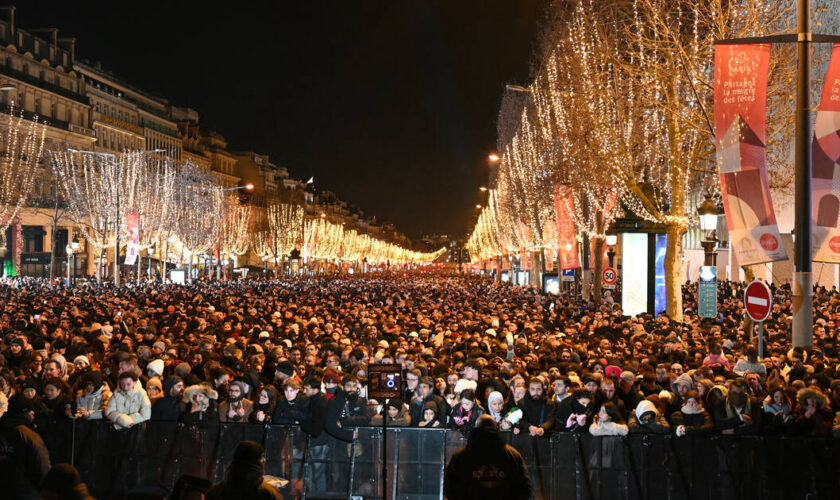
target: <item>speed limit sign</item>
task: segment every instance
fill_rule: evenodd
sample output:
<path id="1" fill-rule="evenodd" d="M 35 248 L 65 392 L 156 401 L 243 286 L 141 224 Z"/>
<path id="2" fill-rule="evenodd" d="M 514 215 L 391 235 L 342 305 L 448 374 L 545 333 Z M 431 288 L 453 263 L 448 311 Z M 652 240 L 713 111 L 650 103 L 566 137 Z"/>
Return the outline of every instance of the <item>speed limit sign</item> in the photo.
<path id="1" fill-rule="evenodd" d="M 614 284 L 617 280 L 617 273 L 615 269 L 610 267 L 604 269 L 602 275 L 602 279 L 605 284 L 610 285 Z"/>

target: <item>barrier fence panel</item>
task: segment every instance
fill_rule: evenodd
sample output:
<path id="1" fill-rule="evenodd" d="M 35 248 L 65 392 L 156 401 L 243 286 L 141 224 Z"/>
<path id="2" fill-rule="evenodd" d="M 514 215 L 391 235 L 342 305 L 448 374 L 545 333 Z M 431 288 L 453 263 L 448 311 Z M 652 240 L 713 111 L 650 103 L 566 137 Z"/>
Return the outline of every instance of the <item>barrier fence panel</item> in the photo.
<path id="1" fill-rule="evenodd" d="M 523 455 L 534 487 L 534 499 L 619 500 L 663 499 L 778 500 L 793 498 L 840 499 L 840 440 L 801 437 L 753 436 L 676 437 L 670 436 L 594 437 L 588 434 L 556 434 L 549 438 L 535 438 L 528 435 L 505 433 L 506 440 Z M 350 444 L 325 436 L 310 438 L 299 427 L 240 424 L 208 424 L 188 425 L 171 422 L 152 422 L 123 431 L 114 430 L 106 421 L 69 421 L 44 433 L 53 463 L 72 459 L 95 498 L 121 498 L 132 490 L 171 492 L 181 475 L 195 476 L 215 483 L 223 480 L 237 443 L 249 439 L 265 446 L 265 473 L 277 479 L 285 498 L 382 498 L 382 429 L 373 427 L 359 428 L 359 439 Z M 466 440 L 460 432 L 440 429 L 388 428 L 385 455 L 388 468 L 387 499 L 415 500 L 442 498 L 445 465 Z"/>

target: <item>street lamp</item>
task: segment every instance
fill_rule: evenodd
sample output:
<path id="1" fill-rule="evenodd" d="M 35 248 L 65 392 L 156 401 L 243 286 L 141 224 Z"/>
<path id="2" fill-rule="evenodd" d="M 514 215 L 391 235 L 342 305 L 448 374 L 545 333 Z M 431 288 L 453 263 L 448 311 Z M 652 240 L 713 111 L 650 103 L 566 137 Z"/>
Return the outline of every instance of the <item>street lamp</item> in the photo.
<path id="1" fill-rule="evenodd" d="M 500 158 L 497 154 L 493 153 L 489 155 L 488 158 L 491 162 L 497 162 L 501 159 Z"/>
<path id="2" fill-rule="evenodd" d="M 716 243 L 717 245 L 716 233 L 718 218 L 718 208 L 716 204 L 712 199 L 711 193 L 706 192 L 704 200 L 698 208 L 701 229 L 704 234 L 704 239 L 701 243 L 705 254 L 705 266 L 716 266 Z"/>
<path id="3" fill-rule="evenodd" d="M 485 192 L 489 189 L 485 186 L 481 186 L 479 189 L 481 190 L 479 191 Z"/>
<path id="4" fill-rule="evenodd" d="M 76 281 L 76 254 L 80 249 L 80 243 L 77 236 L 74 236 L 72 242 L 71 240 L 70 246 L 72 253 L 73 265 L 72 263 L 73 268 L 72 279 L 74 286 Z"/>
<path id="5" fill-rule="evenodd" d="M 609 247 L 607 253 L 609 261 L 609 265 L 611 268 L 614 267 L 614 262 L 615 252 L 614 248 L 617 243 L 617 234 L 607 234 L 606 237 L 606 243 Z"/>

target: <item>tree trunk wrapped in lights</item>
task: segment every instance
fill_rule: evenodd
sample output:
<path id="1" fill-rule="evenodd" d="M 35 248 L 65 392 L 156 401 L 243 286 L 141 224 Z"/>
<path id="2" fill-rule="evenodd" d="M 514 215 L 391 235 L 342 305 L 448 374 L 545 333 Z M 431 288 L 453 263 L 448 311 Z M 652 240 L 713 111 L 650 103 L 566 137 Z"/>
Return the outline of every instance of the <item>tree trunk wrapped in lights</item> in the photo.
<path id="1" fill-rule="evenodd" d="M 240 256 L 246 253 L 250 244 L 250 232 L 252 228 L 252 210 L 250 205 L 240 203 L 238 196 L 232 195 L 226 198 L 223 205 L 223 214 L 220 239 L 221 243 L 220 254 L 223 252 L 231 256 Z"/>
<path id="2" fill-rule="evenodd" d="M 59 185 L 68 204 L 68 209 L 88 243 L 92 245 L 96 254 L 102 259 L 107 248 L 115 248 L 115 268 L 119 260 L 118 243 L 125 213 L 137 207 L 137 201 L 140 194 L 140 180 L 144 178 L 147 160 L 149 153 L 145 151 L 128 151 L 118 154 L 111 154 L 68 150 L 52 151 L 53 167 L 59 180 Z M 97 276 L 101 279 L 101 261 L 97 268 Z M 115 283 L 119 284 L 119 273 L 115 270 Z"/>
<path id="3" fill-rule="evenodd" d="M 224 193 L 221 187 L 216 184 L 212 174 L 189 162 L 180 168 L 174 198 L 174 206 L 175 234 L 183 249 L 183 253 L 188 259 L 190 274 L 192 270 L 192 263 L 196 255 L 210 251 L 221 221 L 220 216 L 224 199 Z"/>
<path id="4" fill-rule="evenodd" d="M 285 258 L 292 250 L 301 246 L 304 238 L 304 213 L 303 208 L 295 204 L 281 203 L 276 203 L 269 206 L 266 213 L 268 225 L 268 230 L 271 241 L 272 253 L 276 262 Z"/>
<path id="5" fill-rule="evenodd" d="M 0 155 L 0 252 L 5 246 L 5 233 L 20 210 L 32 195 L 35 181 L 42 156 L 46 130 L 45 126 L 36 120 L 30 121 L 16 115 L 14 106 L 9 114 L 0 116 L 0 147 L 2 151 Z"/>

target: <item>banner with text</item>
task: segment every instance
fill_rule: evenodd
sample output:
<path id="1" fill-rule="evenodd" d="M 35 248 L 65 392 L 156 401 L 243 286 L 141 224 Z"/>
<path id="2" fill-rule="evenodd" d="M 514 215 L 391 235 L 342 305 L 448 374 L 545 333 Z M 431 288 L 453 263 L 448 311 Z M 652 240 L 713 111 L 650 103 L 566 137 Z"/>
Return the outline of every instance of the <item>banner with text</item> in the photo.
<path id="1" fill-rule="evenodd" d="M 558 248 L 560 260 L 560 266 L 561 270 L 577 269 L 581 267 L 578 251 L 574 217 L 574 205 L 573 194 L 570 188 L 566 186 L 556 186 L 554 195 L 555 207 L 555 212 L 558 240 Z"/>
<path id="2" fill-rule="evenodd" d="M 126 214 L 126 228 L 128 245 L 126 250 L 125 265 L 134 265 L 137 261 L 139 253 L 139 212 L 133 211 Z"/>
<path id="3" fill-rule="evenodd" d="M 717 158 L 721 190 L 732 247 L 740 266 L 783 260 L 787 257 L 780 235 L 772 203 L 766 165 L 766 127 L 765 120 L 768 68 L 771 49 L 771 44 L 726 45 L 721 43 L 715 49 L 714 109 Z"/>
<path id="4" fill-rule="evenodd" d="M 812 208 L 814 261 L 840 263 L 840 228 L 838 228 L 838 219 L 840 215 L 840 44 L 834 44 L 833 50 L 825 80 L 820 106 L 816 118 L 812 143 L 812 185 L 813 199 Z"/>

